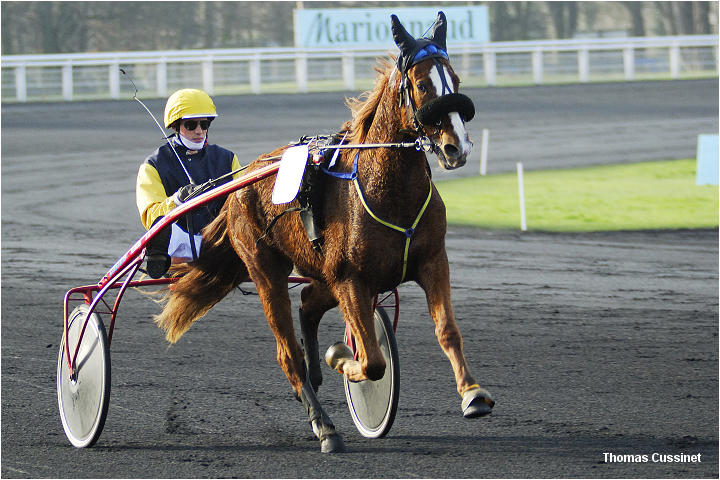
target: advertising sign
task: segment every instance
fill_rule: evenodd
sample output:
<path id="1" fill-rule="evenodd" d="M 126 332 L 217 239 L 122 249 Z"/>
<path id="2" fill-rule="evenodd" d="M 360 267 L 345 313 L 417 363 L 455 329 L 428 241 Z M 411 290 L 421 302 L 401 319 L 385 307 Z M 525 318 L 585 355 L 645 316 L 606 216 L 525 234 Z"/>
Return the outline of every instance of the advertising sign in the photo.
<path id="1" fill-rule="evenodd" d="M 447 43 L 486 43 L 490 41 L 488 7 L 478 6 L 458 6 L 350 9 L 294 9 L 295 46 L 299 48 L 374 47 L 392 47 L 394 43 L 391 31 L 390 15 L 395 13 L 410 34 L 416 38 L 425 34 L 435 21 L 438 11 L 444 11 L 448 24 Z"/>

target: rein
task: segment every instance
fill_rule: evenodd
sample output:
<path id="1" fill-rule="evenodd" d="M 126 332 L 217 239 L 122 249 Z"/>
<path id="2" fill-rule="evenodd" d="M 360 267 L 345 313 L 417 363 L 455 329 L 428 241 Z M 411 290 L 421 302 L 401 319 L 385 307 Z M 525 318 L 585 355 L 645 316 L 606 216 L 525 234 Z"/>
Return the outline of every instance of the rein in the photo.
<path id="1" fill-rule="evenodd" d="M 432 152 L 434 143 L 428 137 L 421 135 L 413 142 L 378 143 L 352 144 L 318 145 L 316 148 L 321 151 L 335 149 L 360 149 L 383 148 L 414 148 L 418 151 Z M 304 137 L 301 141 L 291 145 L 299 145 L 304 143 Z M 422 132 L 407 132 L 420 134 Z M 275 158 L 262 159 L 265 160 L 270 160 Z M 308 143 L 312 143 L 316 137 Z"/>

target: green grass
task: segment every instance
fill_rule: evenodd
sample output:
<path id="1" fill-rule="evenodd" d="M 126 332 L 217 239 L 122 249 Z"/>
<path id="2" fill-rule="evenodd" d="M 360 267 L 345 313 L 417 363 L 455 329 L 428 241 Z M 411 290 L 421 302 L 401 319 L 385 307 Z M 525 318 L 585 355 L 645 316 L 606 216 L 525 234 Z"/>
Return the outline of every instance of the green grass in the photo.
<path id="1" fill-rule="evenodd" d="M 527 230 L 554 231 L 597 231 L 698 228 L 718 228 L 718 186 L 696 186 L 696 159 L 687 159 L 558 170 L 525 172 L 525 197 Z M 517 175 L 512 173 L 458 179 L 438 182 L 437 186 L 446 204 L 448 224 L 474 226 L 492 229 L 520 229 L 520 212 Z"/>

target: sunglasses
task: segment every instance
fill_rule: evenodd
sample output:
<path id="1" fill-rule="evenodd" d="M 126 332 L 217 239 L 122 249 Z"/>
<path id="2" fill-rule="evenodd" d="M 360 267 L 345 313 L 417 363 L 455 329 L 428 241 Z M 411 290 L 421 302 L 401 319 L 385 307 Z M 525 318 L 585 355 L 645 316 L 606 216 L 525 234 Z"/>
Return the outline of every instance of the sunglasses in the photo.
<path id="1" fill-rule="evenodd" d="M 207 120 L 184 120 L 183 123 L 185 129 L 192 131 L 196 129 L 199 123 L 202 130 L 208 130 L 209 127 L 213 119 L 209 119 Z"/>

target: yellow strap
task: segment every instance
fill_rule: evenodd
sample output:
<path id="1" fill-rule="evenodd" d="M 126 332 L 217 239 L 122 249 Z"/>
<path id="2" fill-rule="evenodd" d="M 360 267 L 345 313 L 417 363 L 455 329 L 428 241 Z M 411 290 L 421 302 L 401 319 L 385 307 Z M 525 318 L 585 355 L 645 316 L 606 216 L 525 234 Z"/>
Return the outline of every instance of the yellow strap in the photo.
<path id="1" fill-rule="evenodd" d="M 430 187 L 428 195 L 416 219 L 411 228 L 414 230 L 417 226 L 429 203 L 431 199 L 433 189 L 432 187 L 432 183 L 430 180 Z"/>
<path id="2" fill-rule="evenodd" d="M 431 179 L 430 182 L 430 187 L 428 195 L 415 220 L 410 228 L 408 229 L 403 228 L 381 219 L 372 211 L 366 202 L 357 178 L 352 179 L 357 191 L 361 202 L 365 209 L 372 218 L 383 225 L 404 234 L 406 239 L 403 257 L 403 265 L 402 276 L 400 282 L 402 283 L 405 278 L 407 270 L 407 264 L 409 253 L 410 241 L 415 229 L 429 204 L 433 191 Z"/>

